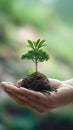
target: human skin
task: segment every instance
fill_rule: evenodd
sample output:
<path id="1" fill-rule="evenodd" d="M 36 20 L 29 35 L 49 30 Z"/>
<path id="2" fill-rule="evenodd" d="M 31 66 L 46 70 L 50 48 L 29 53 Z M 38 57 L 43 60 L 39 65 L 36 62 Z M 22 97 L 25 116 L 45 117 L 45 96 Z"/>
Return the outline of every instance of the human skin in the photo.
<path id="1" fill-rule="evenodd" d="M 57 89 L 57 92 L 54 91 L 49 93 L 50 92 L 46 92 L 40 93 L 42 92 L 36 92 L 32 90 L 31 90 L 21 87 L 22 79 L 18 81 L 17 82 L 17 86 L 13 85 L 13 83 L 8 82 L 4 82 L 0 83 L 0 87 L 12 98 L 18 103 L 24 106 L 32 108 L 39 112 L 45 112 L 52 109 L 63 106 L 69 104 L 73 103 L 73 78 L 65 81 L 55 80 L 57 79 L 51 79 L 50 77 L 49 82 L 50 80 L 50 85 Z"/>

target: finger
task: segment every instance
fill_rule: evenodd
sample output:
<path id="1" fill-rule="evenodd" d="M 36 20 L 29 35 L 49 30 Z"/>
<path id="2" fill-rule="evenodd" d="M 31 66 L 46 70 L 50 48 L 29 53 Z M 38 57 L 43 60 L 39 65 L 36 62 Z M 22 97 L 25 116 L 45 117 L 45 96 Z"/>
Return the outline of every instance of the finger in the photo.
<path id="1" fill-rule="evenodd" d="M 17 93 L 14 92 L 14 94 L 18 96 L 20 99 L 25 101 L 29 103 L 30 100 L 31 104 L 35 103 L 34 104 L 35 106 L 38 105 L 39 106 L 39 110 L 41 106 L 44 112 L 45 108 L 46 109 L 48 110 L 48 106 L 49 105 L 45 104 L 45 102 L 42 102 L 33 98 L 31 98 L 26 95 L 23 95 L 25 94 L 21 92 L 19 88 Z M 42 93 L 42 95 L 43 95 L 43 94 Z M 44 95 L 44 97 L 45 97 L 45 96 Z"/>
<path id="2" fill-rule="evenodd" d="M 21 97 L 12 93 L 13 92 L 9 92 L 7 89 L 6 92 L 6 93 L 15 100 L 17 100 L 15 101 L 22 105 L 33 108 L 40 112 L 45 112 L 45 108 L 42 107 L 38 104 L 33 102 L 27 98 L 25 96 L 24 99 L 21 95 Z"/>
<path id="3" fill-rule="evenodd" d="M 19 79 L 21 80 L 18 80 L 16 84 L 20 87 L 21 87 L 22 81 L 24 79 Z"/>
<path id="4" fill-rule="evenodd" d="M 66 84 L 62 84 L 60 88 L 58 89 L 57 94 L 55 97 L 55 98 L 57 102 L 57 107 L 62 106 L 69 104 L 73 102 L 73 86 Z"/>
<path id="5" fill-rule="evenodd" d="M 57 89 L 58 88 L 59 88 L 62 83 L 62 81 L 55 79 L 49 78 L 49 82 L 52 87 Z"/>
<path id="6" fill-rule="evenodd" d="M 39 107 L 29 103 L 22 101 L 24 100 L 16 99 L 16 102 L 24 106 L 35 109 L 36 110 L 39 112 L 45 112 L 46 110 L 44 108 L 44 111 L 41 107 L 40 109 Z"/>
<path id="7" fill-rule="evenodd" d="M 10 85 L 6 82 L 1 82 L 1 87 L 4 89 L 8 89 L 8 85 Z"/>
<path id="8" fill-rule="evenodd" d="M 49 98 L 50 99 L 46 98 L 49 100 L 46 100 L 46 101 L 42 103 L 37 100 L 34 100 L 33 98 L 33 100 L 28 97 L 23 95 L 23 94 L 18 92 L 16 93 L 15 91 L 13 92 L 14 91 L 10 92 L 10 90 L 6 90 L 6 92 L 11 94 L 12 92 L 13 96 L 14 94 L 16 98 L 17 96 L 17 100 L 19 98 L 21 100 L 23 100 L 23 103 L 26 102 L 29 104 L 31 103 L 32 107 L 34 103 L 34 108 L 35 106 L 38 110 L 39 108 L 39 111 L 45 112 L 45 111 L 55 108 L 55 106 L 54 103 L 55 105 L 54 98 L 53 99 Z M 51 96 L 51 95 L 50 94 L 50 96 Z"/>
<path id="9" fill-rule="evenodd" d="M 29 97 L 22 95 L 24 94 L 18 93 L 17 92 L 17 97 L 24 102 L 28 102 L 26 103 L 30 104 L 35 107 L 41 111 L 45 111 L 46 105 L 43 104 L 38 102 L 38 101 L 33 100 L 35 99 L 30 99 Z"/>
<path id="10" fill-rule="evenodd" d="M 35 91 L 24 88 L 22 88 L 22 87 L 18 89 L 19 92 L 25 96 L 26 96 L 32 100 L 37 101 L 41 103 L 43 103 L 46 99 L 46 97 L 43 93 L 39 92 L 35 92 Z"/>
<path id="11" fill-rule="evenodd" d="M 62 82 L 73 86 L 73 78 L 69 79 Z"/>
<path id="12" fill-rule="evenodd" d="M 1 87 L 5 90 L 13 91 L 14 93 L 14 91 L 17 92 L 18 88 L 11 83 L 9 82 L 2 82 L 1 85 Z"/>

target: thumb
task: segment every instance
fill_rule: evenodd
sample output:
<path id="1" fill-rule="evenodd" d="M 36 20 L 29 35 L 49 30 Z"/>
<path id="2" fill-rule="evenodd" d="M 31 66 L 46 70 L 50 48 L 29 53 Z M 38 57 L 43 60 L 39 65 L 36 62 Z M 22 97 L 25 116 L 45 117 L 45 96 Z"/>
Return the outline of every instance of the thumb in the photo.
<path id="1" fill-rule="evenodd" d="M 22 81 L 24 79 L 21 79 L 17 81 L 16 84 L 20 87 L 21 87 Z"/>

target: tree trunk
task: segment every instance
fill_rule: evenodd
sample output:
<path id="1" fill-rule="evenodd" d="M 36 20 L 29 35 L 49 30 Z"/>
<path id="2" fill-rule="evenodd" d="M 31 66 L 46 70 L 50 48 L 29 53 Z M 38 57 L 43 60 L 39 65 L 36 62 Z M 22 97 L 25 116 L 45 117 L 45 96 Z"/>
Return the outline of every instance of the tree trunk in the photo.
<path id="1" fill-rule="evenodd" d="M 35 62 L 35 67 L 37 73 L 38 71 L 38 62 Z"/>

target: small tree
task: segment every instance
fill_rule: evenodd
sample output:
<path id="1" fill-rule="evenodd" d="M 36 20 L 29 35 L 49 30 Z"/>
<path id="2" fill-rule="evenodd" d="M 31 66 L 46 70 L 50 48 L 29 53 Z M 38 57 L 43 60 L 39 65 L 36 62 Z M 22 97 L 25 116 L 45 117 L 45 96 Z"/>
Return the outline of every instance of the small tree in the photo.
<path id="1" fill-rule="evenodd" d="M 46 41 L 44 40 L 40 41 L 40 40 L 39 38 L 36 42 L 34 41 L 28 40 L 28 47 L 29 47 L 32 49 L 28 51 L 28 53 L 22 55 L 21 59 L 25 59 L 32 60 L 35 64 L 35 71 L 38 72 L 38 62 L 42 62 L 46 60 L 46 62 L 49 58 L 48 54 L 41 49 L 44 45 L 45 46 L 44 42 Z"/>

